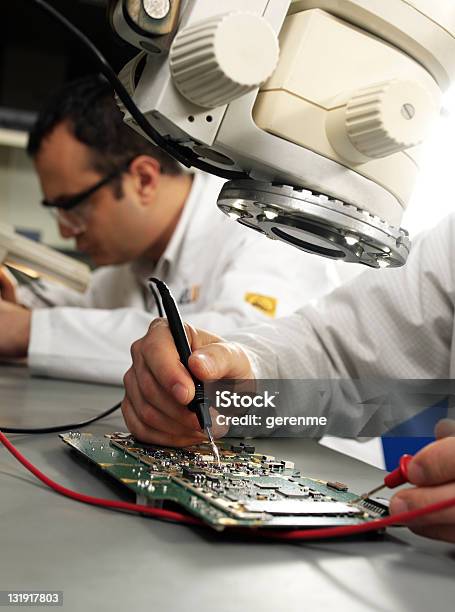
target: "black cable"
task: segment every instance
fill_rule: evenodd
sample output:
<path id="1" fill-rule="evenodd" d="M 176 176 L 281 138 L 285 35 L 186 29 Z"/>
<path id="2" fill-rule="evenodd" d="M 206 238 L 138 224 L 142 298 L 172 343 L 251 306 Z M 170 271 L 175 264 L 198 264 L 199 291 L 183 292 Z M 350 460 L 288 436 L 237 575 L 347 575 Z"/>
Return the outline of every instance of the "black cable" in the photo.
<path id="1" fill-rule="evenodd" d="M 37 6 L 49 14 L 68 30 L 79 42 L 83 44 L 93 57 L 98 65 L 100 72 L 105 76 L 124 105 L 143 132 L 158 146 L 175 159 L 187 167 L 193 166 L 201 170 L 229 180 L 248 179 L 248 175 L 242 172 L 222 169 L 204 162 L 189 148 L 172 142 L 161 135 L 147 120 L 127 91 L 106 59 L 88 37 L 84 34 L 58 11 L 44 0 L 31 0 Z"/>
<path id="2" fill-rule="evenodd" d="M 12 434 L 42 434 L 63 432 L 65 431 L 79 429 L 95 422 L 113 413 L 121 407 L 121 401 L 107 410 L 96 416 L 81 422 L 57 426 L 37 428 L 18 428 L 4 427 L 0 425 L 0 432 Z"/>

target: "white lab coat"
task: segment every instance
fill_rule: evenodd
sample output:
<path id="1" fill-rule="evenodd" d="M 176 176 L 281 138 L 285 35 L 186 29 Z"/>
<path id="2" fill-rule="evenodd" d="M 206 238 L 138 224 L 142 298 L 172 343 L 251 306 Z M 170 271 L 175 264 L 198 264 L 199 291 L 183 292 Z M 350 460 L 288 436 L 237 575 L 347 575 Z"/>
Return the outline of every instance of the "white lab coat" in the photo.
<path id="1" fill-rule="evenodd" d="M 318 257 L 299 252 L 284 243 L 269 240 L 229 219 L 216 208 L 216 199 L 223 182 L 209 175 L 195 174 L 191 191 L 175 231 L 163 255 L 155 266 L 151 262 L 139 261 L 127 265 L 102 267 L 94 272 L 92 282 L 86 294 L 81 296 L 72 291 L 46 286 L 45 295 L 56 307 L 48 308 L 24 289 L 21 294 L 22 302 L 33 307 L 28 361 L 33 372 L 42 375 L 116 384 L 121 384 L 123 375 L 130 365 L 130 347 L 133 341 L 143 336 L 157 313 L 154 301 L 147 287 L 147 278 L 153 274 L 166 282 L 179 303 L 183 319 L 191 324 L 222 334 L 269 319 L 268 315 L 247 301 L 247 294 L 268 296 L 276 300 L 276 317 L 289 314 L 305 301 L 316 298 L 330 290 L 336 281 L 330 264 Z"/>
<path id="2" fill-rule="evenodd" d="M 247 348 L 257 378 L 270 379 L 323 379 L 340 378 L 443 379 L 455 378 L 454 312 L 455 308 L 455 215 L 451 215 L 432 230 L 423 234 L 416 240 L 406 265 L 401 268 L 367 271 L 312 305 L 302 308 L 293 315 L 260 327 L 233 335 L 232 339 L 242 342 Z"/>

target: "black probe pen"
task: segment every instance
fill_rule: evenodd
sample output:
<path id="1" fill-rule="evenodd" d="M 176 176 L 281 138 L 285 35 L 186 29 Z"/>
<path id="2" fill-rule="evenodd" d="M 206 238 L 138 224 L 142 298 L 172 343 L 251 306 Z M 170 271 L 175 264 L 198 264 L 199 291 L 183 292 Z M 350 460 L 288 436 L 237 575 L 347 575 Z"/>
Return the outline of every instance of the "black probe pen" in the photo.
<path id="1" fill-rule="evenodd" d="M 188 409 L 195 413 L 199 422 L 201 429 L 205 431 L 213 450 L 213 452 L 218 464 L 220 465 L 220 458 L 219 451 L 214 441 L 211 429 L 212 422 L 209 409 L 205 401 L 203 383 L 194 376 L 189 369 L 188 364 L 189 358 L 192 353 L 182 320 L 176 303 L 167 285 L 161 280 L 154 278 L 148 280 L 156 285 L 160 295 L 171 333 L 181 361 L 192 377 L 195 387 L 195 395 L 192 401 L 187 405 Z"/>

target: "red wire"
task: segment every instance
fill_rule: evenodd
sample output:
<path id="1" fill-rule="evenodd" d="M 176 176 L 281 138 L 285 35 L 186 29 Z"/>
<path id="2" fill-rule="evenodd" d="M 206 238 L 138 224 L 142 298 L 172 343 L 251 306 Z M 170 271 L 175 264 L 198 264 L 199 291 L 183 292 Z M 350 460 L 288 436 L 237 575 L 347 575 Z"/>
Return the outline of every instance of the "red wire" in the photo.
<path id="1" fill-rule="evenodd" d="M 94 497 L 76 492 L 61 485 L 49 478 L 31 463 L 21 454 L 4 434 L 0 431 L 0 441 L 15 458 L 27 469 L 46 485 L 61 494 L 74 500 L 92 505 L 147 514 L 159 519 L 166 519 L 193 525 L 200 525 L 203 523 L 199 519 L 181 513 L 154 508 L 149 506 Z"/>
<path id="2" fill-rule="evenodd" d="M 274 531 L 266 529 L 259 529 L 251 530 L 251 534 L 279 540 L 307 540 L 339 537 L 379 530 L 388 526 L 407 523 L 422 516 L 447 509 L 455 506 L 455 497 L 417 509 L 382 518 L 369 521 L 362 524 L 306 530 L 286 530 Z M 180 513 L 127 502 L 117 501 L 94 497 L 79 493 L 62 486 L 48 477 L 26 459 L 0 430 L 0 441 L 13 456 L 27 469 L 45 484 L 57 492 L 74 500 L 92 505 L 146 514 L 153 517 L 190 525 L 207 526 L 199 519 Z"/>

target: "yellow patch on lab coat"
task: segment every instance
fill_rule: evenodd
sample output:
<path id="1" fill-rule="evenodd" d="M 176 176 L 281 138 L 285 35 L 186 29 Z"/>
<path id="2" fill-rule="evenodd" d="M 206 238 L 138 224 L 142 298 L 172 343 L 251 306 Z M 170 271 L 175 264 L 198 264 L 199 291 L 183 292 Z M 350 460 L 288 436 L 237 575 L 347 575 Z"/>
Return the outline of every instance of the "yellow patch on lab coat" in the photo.
<path id="1" fill-rule="evenodd" d="M 274 317 L 276 313 L 277 303 L 277 299 L 273 297 L 254 293 L 245 293 L 245 301 L 249 303 L 254 307 L 258 309 L 270 317 Z"/>

